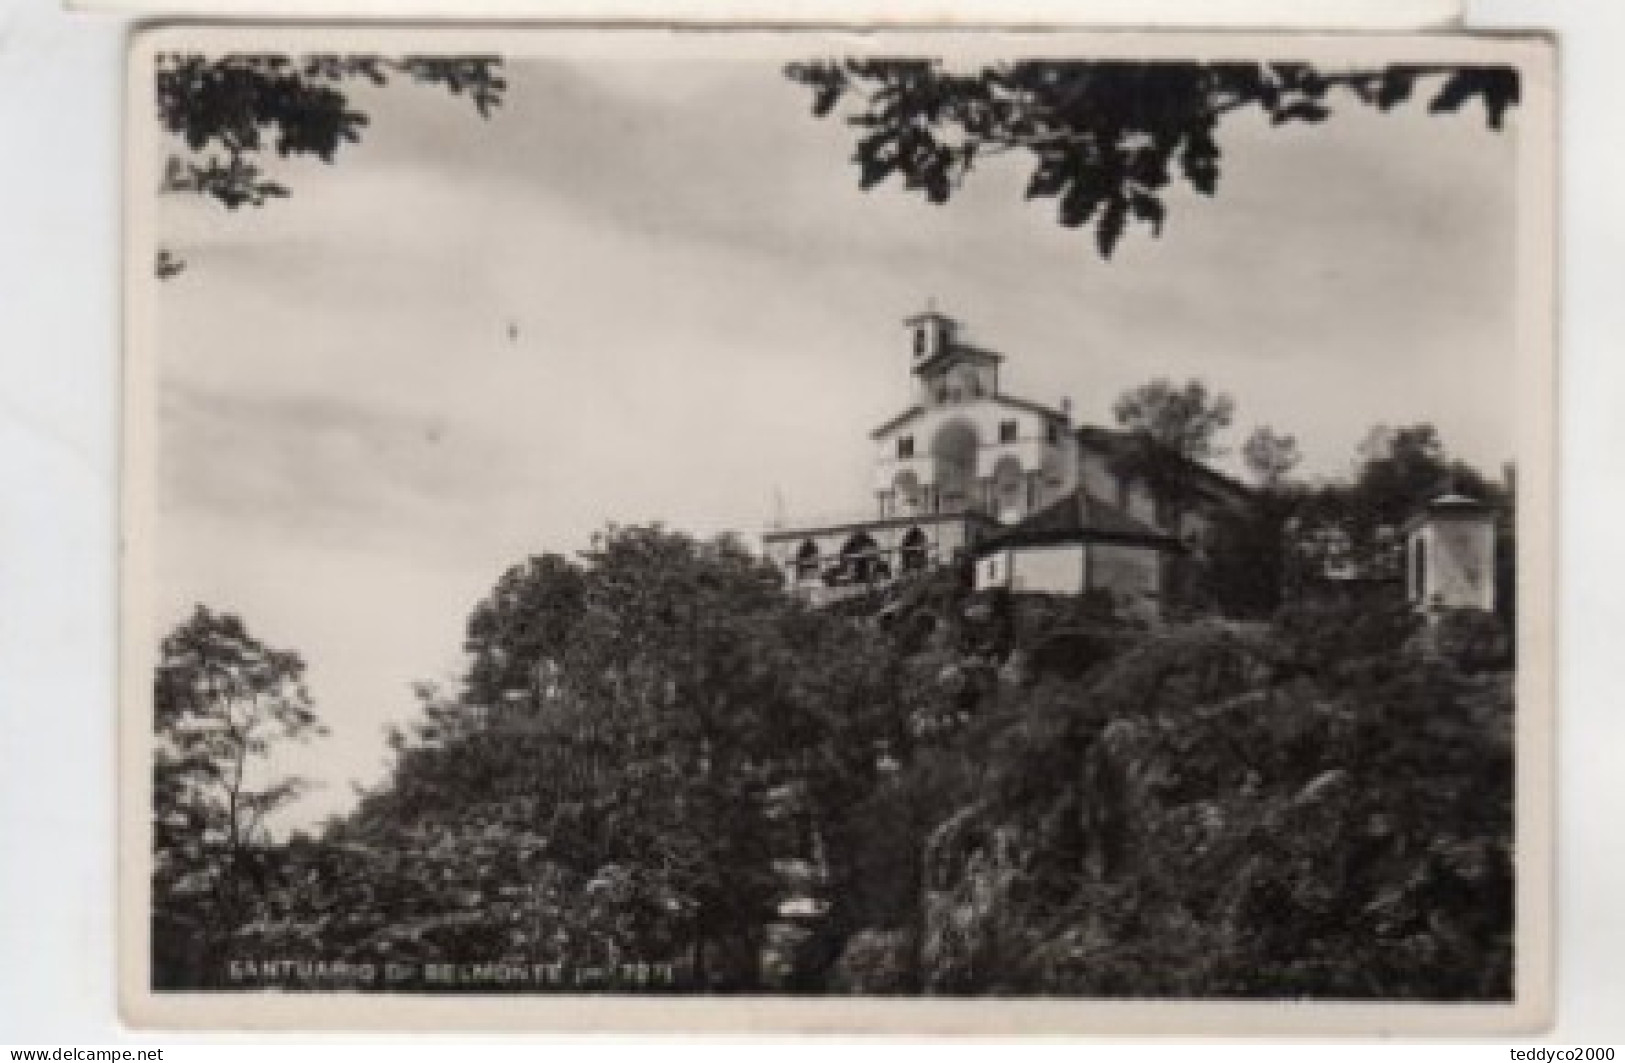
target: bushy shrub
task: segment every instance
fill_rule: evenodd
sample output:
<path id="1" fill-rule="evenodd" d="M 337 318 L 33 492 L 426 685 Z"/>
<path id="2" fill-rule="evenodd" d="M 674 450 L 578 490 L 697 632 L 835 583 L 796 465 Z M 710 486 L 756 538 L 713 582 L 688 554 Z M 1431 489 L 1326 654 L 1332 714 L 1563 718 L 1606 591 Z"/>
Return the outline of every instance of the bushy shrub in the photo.
<path id="1" fill-rule="evenodd" d="M 1447 610 L 1435 617 L 1427 634 L 1430 647 L 1457 667 L 1468 672 L 1479 672 L 1510 667 L 1512 660 L 1512 639 L 1504 620 L 1495 613 L 1471 609 Z"/>
<path id="2" fill-rule="evenodd" d="M 914 942 L 906 931 L 861 930 L 852 936 L 831 969 L 829 976 L 829 989 L 838 993 L 861 995 L 882 995 L 902 993 L 912 990 L 915 984 Z"/>
<path id="3" fill-rule="evenodd" d="M 883 618 L 811 610 L 772 589 L 745 554 L 647 531 L 612 538 L 589 569 L 527 568 L 480 615 L 488 687 L 547 673 L 558 686 L 515 730 L 474 702 L 434 701 L 417 739 L 399 743 L 393 777 L 319 840 L 257 847 L 232 947 L 245 954 L 329 960 L 605 964 L 671 960 L 687 989 L 1100 996 L 1504 999 L 1512 989 L 1513 705 L 1502 645 L 1482 615 L 1446 616 L 1423 637 L 1413 611 L 1372 602 L 1296 602 L 1265 625 L 1204 618 L 1136 628 L 1099 601 L 969 594 L 955 578 L 924 578 L 900 590 Z M 198 985 L 183 925 L 165 923 L 162 976 Z M 546 631 L 528 622 L 566 575 L 565 617 Z M 510 654 L 541 658 L 511 670 Z M 787 913 L 787 896 L 815 902 Z"/>
<path id="4" fill-rule="evenodd" d="M 1083 683 L 1036 686 L 985 742 L 988 780 L 955 829 L 953 846 L 940 845 L 936 906 L 926 929 L 927 959 L 946 965 L 922 976 L 947 991 L 1088 995 L 1463 999 L 1503 999 L 1510 993 L 1512 964 L 1512 711 L 1510 679 L 1478 680 L 1418 651 L 1411 616 L 1347 605 L 1291 611 L 1271 630 L 1207 622 L 1153 632 Z"/>

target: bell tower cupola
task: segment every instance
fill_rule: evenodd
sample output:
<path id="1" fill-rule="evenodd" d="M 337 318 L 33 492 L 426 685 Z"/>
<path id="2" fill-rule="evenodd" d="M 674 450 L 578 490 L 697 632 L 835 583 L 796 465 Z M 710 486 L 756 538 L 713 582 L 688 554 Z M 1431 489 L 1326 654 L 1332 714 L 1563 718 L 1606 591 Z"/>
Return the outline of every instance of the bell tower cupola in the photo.
<path id="1" fill-rule="evenodd" d="M 967 343 L 960 322 L 937 309 L 933 301 L 926 310 L 904 320 L 909 332 L 911 351 L 911 373 L 915 379 L 915 399 L 919 406 L 935 406 L 987 398 L 998 394 L 997 368 L 1002 356 Z"/>
<path id="2" fill-rule="evenodd" d="M 954 319 L 938 311 L 933 300 L 926 311 L 907 318 L 904 322 L 909 331 L 913 366 L 917 368 L 946 354 L 952 347 L 959 325 Z"/>

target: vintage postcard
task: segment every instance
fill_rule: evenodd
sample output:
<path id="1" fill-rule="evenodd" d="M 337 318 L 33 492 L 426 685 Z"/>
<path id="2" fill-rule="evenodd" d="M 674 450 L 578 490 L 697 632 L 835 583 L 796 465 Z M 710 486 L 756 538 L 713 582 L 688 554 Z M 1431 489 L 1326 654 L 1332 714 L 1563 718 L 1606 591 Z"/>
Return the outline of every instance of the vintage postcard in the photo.
<path id="1" fill-rule="evenodd" d="M 584 28 L 426 29 L 185 26 L 141 31 L 129 51 L 120 979 L 127 1021 L 145 1027 L 1065 1034 L 1478 1034 L 1540 1030 L 1552 1009 L 1553 52 L 1542 37 Z"/>

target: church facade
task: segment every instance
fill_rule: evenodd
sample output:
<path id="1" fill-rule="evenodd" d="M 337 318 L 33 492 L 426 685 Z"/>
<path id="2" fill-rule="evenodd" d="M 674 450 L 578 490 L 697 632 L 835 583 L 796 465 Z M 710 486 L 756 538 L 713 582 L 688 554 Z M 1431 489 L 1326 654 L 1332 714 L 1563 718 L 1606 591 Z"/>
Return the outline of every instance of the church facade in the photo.
<path id="1" fill-rule="evenodd" d="M 873 431 L 872 511 L 849 520 L 772 527 L 763 537 L 764 547 L 792 587 L 816 601 L 838 600 L 960 558 L 974 562 L 977 588 L 1003 587 L 1018 592 L 1065 594 L 1106 591 L 1138 611 L 1155 612 L 1169 594 L 1171 570 L 1181 555 L 1200 548 L 1216 507 L 1247 505 L 1248 489 L 1202 466 L 1192 464 L 1187 499 L 1172 512 L 1121 460 L 1131 440 L 1125 433 L 1073 423 L 1068 402 L 1054 407 L 1010 394 L 1002 386 L 1003 355 L 967 341 L 958 321 L 933 309 L 906 319 L 911 403 Z"/>

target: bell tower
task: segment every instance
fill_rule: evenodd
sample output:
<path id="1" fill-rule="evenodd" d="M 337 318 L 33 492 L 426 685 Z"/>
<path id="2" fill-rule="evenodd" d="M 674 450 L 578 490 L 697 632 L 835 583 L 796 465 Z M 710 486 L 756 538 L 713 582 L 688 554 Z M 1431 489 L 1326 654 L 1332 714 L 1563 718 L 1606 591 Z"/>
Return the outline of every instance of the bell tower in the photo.
<path id="1" fill-rule="evenodd" d="M 947 353 L 952 347 L 959 325 L 954 319 L 938 311 L 933 300 L 925 311 L 904 320 L 909 331 L 912 356 L 911 363 L 915 370 Z"/>
<path id="2" fill-rule="evenodd" d="M 911 351 L 911 372 L 915 379 L 915 402 L 921 406 L 937 406 L 987 398 L 997 394 L 997 367 L 1003 356 L 966 343 L 959 321 L 937 310 L 934 300 L 925 311 L 905 319 Z"/>

